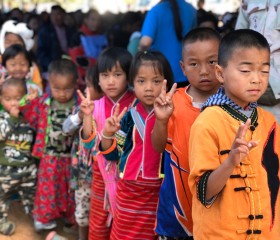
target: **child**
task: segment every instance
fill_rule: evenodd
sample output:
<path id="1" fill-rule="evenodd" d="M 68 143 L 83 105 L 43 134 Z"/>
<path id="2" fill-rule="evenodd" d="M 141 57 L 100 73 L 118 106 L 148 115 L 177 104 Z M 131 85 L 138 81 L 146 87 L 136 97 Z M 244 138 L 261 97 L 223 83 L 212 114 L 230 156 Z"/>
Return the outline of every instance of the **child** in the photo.
<path id="1" fill-rule="evenodd" d="M 115 47 L 104 50 L 99 56 L 97 60 L 97 69 L 99 77 L 99 84 L 105 96 L 98 100 L 94 101 L 94 117 L 97 127 L 98 139 L 100 139 L 100 135 L 104 125 L 105 119 L 111 116 L 118 104 L 121 110 L 131 105 L 135 98 L 133 92 L 128 87 L 128 77 L 129 69 L 132 57 L 128 51 L 124 49 Z M 97 161 L 94 161 L 93 166 L 93 172 L 90 216 L 89 229 L 89 239 L 109 239 L 111 228 L 111 220 L 113 216 L 115 207 L 115 200 L 116 182 L 115 175 L 116 167 L 115 165 L 107 166 L 106 162 L 102 155 L 96 155 Z M 85 148 L 91 149 L 95 140 L 95 133 L 91 131 L 93 127 L 90 121 L 89 125 L 84 123 L 84 127 L 82 136 Z"/>
<path id="2" fill-rule="evenodd" d="M 21 98 L 25 95 L 27 90 L 24 81 L 20 80 L 21 79 L 10 78 L 3 83 L 1 89 L 1 103 L 5 111 L 0 112 L 0 164 L 0 207 L 0 233 L 6 235 L 12 235 L 15 229 L 15 224 L 11 221 L 7 220 L 9 205 L 9 198 L 16 192 L 19 194 L 26 214 L 30 213 L 32 209 L 35 191 L 37 169 L 34 160 L 31 155 L 32 147 L 35 137 L 35 130 L 21 117 L 19 110 L 19 103 Z"/>
<path id="3" fill-rule="evenodd" d="M 52 94 L 51 96 L 47 94 L 28 103 L 22 108 L 23 114 L 28 120 L 37 130 L 37 134 L 32 155 L 40 159 L 40 163 L 38 173 L 38 180 L 33 212 L 35 229 L 37 231 L 45 229 L 51 229 L 56 227 L 55 218 L 64 217 L 66 222 L 65 227 L 69 226 L 74 223 L 74 215 L 75 205 L 73 192 L 69 191 L 70 172 L 71 160 L 71 149 L 73 137 L 62 133 L 62 125 L 64 121 L 78 103 L 77 97 L 74 95 L 77 83 L 77 72 L 75 64 L 69 60 L 65 59 L 59 59 L 51 63 L 48 69 L 50 86 Z"/>
<path id="4" fill-rule="evenodd" d="M 28 91 L 30 91 L 29 89 L 37 90 L 40 96 L 41 94 L 42 96 L 42 91 L 40 87 L 33 82 L 32 79 L 28 79 L 26 78 L 30 70 L 30 69 L 32 62 L 30 56 L 28 52 L 23 46 L 18 44 L 14 44 L 7 48 L 4 53 L 2 57 L 2 64 L 6 69 L 8 77 L 23 79 L 27 82 L 26 83 Z"/>
<path id="5" fill-rule="evenodd" d="M 279 184 L 280 173 L 279 164 L 280 146 L 279 142 L 280 132 L 276 120 L 272 114 L 257 106 L 256 102 L 265 91 L 268 84 L 270 63 L 270 49 L 267 40 L 259 33 L 252 30 L 237 30 L 226 35 L 222 40 L 219 48 L 218 63 L 216 67 L 216 75 L 222 86 L 217 93 L 209 98 L 203 107 L 203 111 L 198 117 L 191 128 L 189 152 L 190 170 L 189 185 L 193 196 L 193 207 L 194 239 L 227 239 L 232 240 L 241 239 L 280 239 L 280 207 Z"/>
<path id="6" fill-rule="evenodd" d="M 102 134 L 101 146 L 102 152 L 108 161 L 118 161 L 120 179 L 117 185 L 117 195 L 116 199 L 117 203 L 116 212 L 112 228 L 111 239 L 130 239 L 155 239 L 154 228 L 159 191 L 162 179 L 160 174 L 161 168 L 161 154 L 155 151 L 151 142 L 151 133 L 155 122 L 155 118 L 153 109 L 154 101 L 160 94 L 163 84 L 167 84 L 169 89 L 173 82 L 173 77 L 171 68 L 165 57 L 159 52 L 154 51 L 148 52 L 147 51 L 137 53 L 132 63 L 130 71 L 130 83 L 134 88 L 135 94 L 139 102 L 122 118 L 124 114 L 124 109 L 119 115 L 119 109 L 117 108 L 113 116 L 106 120 Z M 116 145 L 115 134 L 119 129 L 124 137 L 124 141 L 123 152 L 119 158 L 120 152 Z M 175 92 L 176 83 L 171 90 Z"/>
<path id="7" fill-rule="evenodd" d="M 270 73 L 268 86 L 265 92 L 258 101 L 261 107 L 271 112 L 276 118 L 280 125 L 280 68 L 279 59 L 280 45 L 277 40 L 280 39 L 279 22 L 279 15 L 280 17 L 279 7 L 280 1 L 278 0 L 271 1 L 271 0 L 256 1 L 254 0 L 242 0 L 240 6 L 238 13 L 237 11 L 237 16 L 235 28 L 240 29 L 248 28 L 257 31 L 265 36 L 270 46 Z M 255 9 L 259 9 L 256 12 Z"/>
<path id="8" fill-rule="evenodd" d="M 87 94 L 87 99 L 82 95 L 80 91 L 78 91 L 81 99 L 85 99 L 81 103 L 81 107 L 79 107 L 75 110 L 74 114 L 70 115 L 63 123 L 63 132 L 67 134 L 75 134 L 75 139 L 74 139 L 71 152 L 72 152 L 72 161 L 70 187 L 75 190 L 75 205 L 76 203 L 75 215 L 76 221 L 79 227 L 79 240 L 88 240 L 89 213 L 90 205 L 91 185 L 92 177 L 92 165 L 94 152 L 88 151 L 88 149 L 83 147 L 79 137 L 79 131 L 77 131 L 81 128 L 82 122 L 84 117 L 89 117 L 86 115 L 86 111 L 90 111 L 90 117 L 92 117 L 92 109 L 90 108 L 92 105 L 90 101 L 96 100 L 101 98 L 103 94 L 101 89 L 98 83 L 98 76 L 96 66 L 96 64 L 88 69 L 86 76 Z M 95 150 L 95 147 L 90 150 Z M 92 122 L 92 119 L 89 121 Z"/>
<path id="9" fill-rule="evenodd" d="M 22 22 L 18 22 L 14 20 L 8 20 L 3 24 L 1 28 L 0 39 L 0 47 L 1 55 L 3 54 L 6 49 L 10 46 L 14 44 L 19 44 L 23 46 L 27 51 L 31 50 L 34 44 L 34 31 L 29 28 L 28 27 L 26 23 Z M 33 62 L 32 61 L 32 66 L 29 70 L 29 78 L 31 78 L 33 82 L 41 88 L 42 91 L 43 87 L 41 75 L 38 66 Z M 0 68 L 2 72 L 1 66 L 0 64 Z M 1 64 L 1 59 L 0 62 Z"/>
<path id="10" fill-rule="evenodd" d="M 184 74 L 188 79 L 191 84 L 187 87 L 178 89 L 173 96 L 173 104 L 171 100 L 172 96 L 170 93 L 166 96 L 165 88 L 155 102 L 155 111 L 156 121 L 152 136 L 153 145 L 160 153 L 165 150 L 164 165 L 164 180 L 160 190 L 159 203 L 157 212 L 156 231 L 160 239 L 192 239 L 192 228 L 191 205 L 192 197 L 187 182 L 189 175 L 188 148 L 190 127 L 200 112 L 200 108 L 207 98 L 216 92 L 220 84 L 216 78 L 215 73 L 215 68 L 218 58 L 218 50 L 220 39 L 219 33 L 209 28 L 197 28 L 189 32 L 183 39 L 183 43 L 181 67 Z"/>

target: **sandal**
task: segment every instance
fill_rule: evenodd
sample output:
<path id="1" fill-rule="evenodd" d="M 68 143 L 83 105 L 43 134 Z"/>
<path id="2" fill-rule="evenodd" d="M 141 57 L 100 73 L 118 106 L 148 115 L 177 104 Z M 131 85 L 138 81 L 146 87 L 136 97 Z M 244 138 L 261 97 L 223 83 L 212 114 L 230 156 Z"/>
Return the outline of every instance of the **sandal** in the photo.
<path id="1" fill-rule="evenodd" d="M 4 221 L 4 222 L 0 224 L 0 232 L 1 234 L 9 236 L 13 234 L 15 230 L 15 224 L 11 221 Z"/>

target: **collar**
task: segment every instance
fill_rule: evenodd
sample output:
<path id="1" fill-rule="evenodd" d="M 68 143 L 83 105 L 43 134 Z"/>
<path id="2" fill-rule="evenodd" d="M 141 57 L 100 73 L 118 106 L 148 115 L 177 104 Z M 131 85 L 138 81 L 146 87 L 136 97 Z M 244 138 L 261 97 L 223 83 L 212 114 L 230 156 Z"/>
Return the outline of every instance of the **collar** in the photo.
<path id="1" fill-rule="evenodd" d="M 256 108 L 253 108 L 252 111 L 251 116 L 248 117 L 242 113 L 231 106 L 227 105 L 221 105 L 220 107 L 225 111 L 231 116 L 235 119 L 244 123 L 246 122 L 249 117 L 251 120 L 250 130 L 253 131 L 255 130 L 258 125 L 257 119 L 258 121 L 258 116 Z"/>
<path id="2" fill-rule="evenodd" d="M 144 106 L 140 100 L 136 105 L 135 108 L 137 111 L 141 116 L 144 120 L 144 121 L 148 118 L 154 114 L 154 109 L 153 109 L 149 112 L 147 112 Z"/>
<path id="3" fill-rule="evenodd" d="M 218 89 L 217 93 L 208 98 L 204 105 L 202 107 L 201 111 L 202 111 L 206 108 L 212 106 L 220 106 L 227 105 L 234 109 L 238 111 L 243 110 L 243 108 L 238 105 L 234 102 L 226 95 L 223 87 L 222 86 Z M 257 103 L 256 102 L 252 102 L 247 106 L 246 110 L 252 110 L 256 108 L 257 107 Z"/>
<path id="4" fill-rule="evenodd" d="M 43 96 L 43 101 L 45 104 L 50 106 L 51 102 L 53 99 L 52 94 L 45 93 Z M 78 104 L 80 104 L 81 100 L 78 96 L 75 90 L 73 97 L 75 100 L 75 105 Z"/>

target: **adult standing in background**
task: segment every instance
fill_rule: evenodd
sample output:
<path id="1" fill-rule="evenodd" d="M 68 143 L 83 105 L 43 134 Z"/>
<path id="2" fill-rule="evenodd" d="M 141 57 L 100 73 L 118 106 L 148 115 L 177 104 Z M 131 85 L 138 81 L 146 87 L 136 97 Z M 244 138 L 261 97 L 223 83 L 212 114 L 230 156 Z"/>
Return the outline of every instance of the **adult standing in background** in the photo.
<path id="1" fill-rule="evenodd" d="M 73 62 L 77 65 L 79 76 L 79 81 L 80 79 L 79 86 L 82 90 L 85 86 L 85 81 L 84 81 L 87 69 L 91 66 L 94 65 L 99 54 L 102 50 L 108 46 L 108 41 L 106 36 L 102 33 L 101 28 L 101 17 L 99 13 L 96 9 L 91 9 L 85 14 L 84 18 L 83 23 L 77 32 L 73 36 L 69 44 L 69 54 Z M 95 54 L 90 54 L 90 50 Z"/>
<path id="2" fill-rule="evenodd" d="M 274 114 L 274 115 L 280 125 L 280 40 L 280 0 L 242 0 L 241 6 L 239 12 L 236 25 L 236 29 L 243 29 L 248 28 L 256 31 L 264 35 L 269 43 L 271 52 L 270 63 L 270 71 L 269 84 L 267 89 L 263 96 L 259 99 L 258 103 L 262 105 L 266 109 Z"/>
<path id="3" fill-rule="evenodd" d="M 37 48 L 37 61 L 41 68 L 43 73 L 46 73 L 49 63 L 53 60 L 59 59 L 64 54 L 68 54 L 68 45 L 70 38 L 73 34 L 73 31 L 64 25 L 64 19 L 65 11 L 62 7 L 58 5 L 54 5 L 51 9 L 50 18 L 50 22 L 47 23 L 41 26 L 38 33 Z"/>
<path id="4" fill-rule="evenodd" d="M 181 43 L 184 36 L 192 29 L 196 26 L 197 22 L 196 9 L 184 0 L 161 0 L 158 4 L 153 7 L 147 14 L 141 31 L 142 37 L 140 41 L 139 50 L 145 50 L 149 49 L 161 51 L 168 60 L 172 68 L 175 80 L 178 84 L 178 88 L 187 84 L 187 79 L 183 74 L 180 65 L 182 47 Z"/>

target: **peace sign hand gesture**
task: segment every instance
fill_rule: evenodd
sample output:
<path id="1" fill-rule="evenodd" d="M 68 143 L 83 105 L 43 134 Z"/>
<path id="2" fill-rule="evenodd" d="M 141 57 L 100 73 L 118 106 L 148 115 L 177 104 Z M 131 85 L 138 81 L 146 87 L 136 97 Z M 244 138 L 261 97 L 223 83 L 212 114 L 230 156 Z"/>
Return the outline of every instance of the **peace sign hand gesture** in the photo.
<path id="1" fill-rule="evenodd" d="M 114 112 L 113 115 L 105 120 L 105 126 L 104 124 L 103 134 L 106 136 L 110 137 L 114 135 L 120 128 L 120 122 L 127 110 L 127 107 L 125 107 L 119 114 L 120 109 L 120 105 L 118 104 L 117 104 Z"/>
<path id="2" fill-rule="evenodd" d="M 249 128 L 251 123 L 251 119 L 249 117 L 245 123 L 246 124 L 241 124 L 239 127 L 229 155 L 229 159 L 231 163 L 233 166 L 237 166 L 249 153 L 249 151 L 253 148 L 257 146 L 257 141 L 247 141 L 245 137 L 248 129 Z"/>
<path id="3" fill-rule="evenodd" d="M 86 88 L 86 96 L 84 96 L 82 92 L 79 90 L 76 91 L 81 99 L 80 110 L 83 116 L 91 116 L 94 110 L 94 101 L 91 100 L 90 96 L 90 92 L 88 88 Z"/>
<path id="4" fill-rule="evenodd" d="M 154 110 L 157 120 L 167 122 L 172 113 L 174 109 L 174 104 L 173 106 L 172 98 L 176 90 L 177 85 L 178 84 L 174 83 L 170 91 L 167 94 L 167 80 L 164 80 L 163 83 L 160 95 L 155 99 L 154 106 Z"/>

